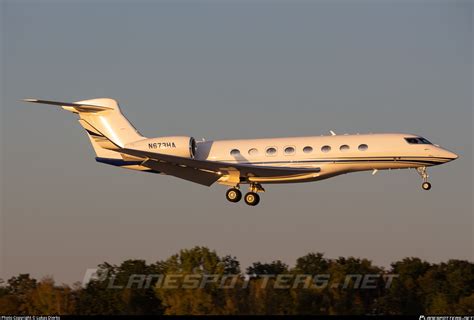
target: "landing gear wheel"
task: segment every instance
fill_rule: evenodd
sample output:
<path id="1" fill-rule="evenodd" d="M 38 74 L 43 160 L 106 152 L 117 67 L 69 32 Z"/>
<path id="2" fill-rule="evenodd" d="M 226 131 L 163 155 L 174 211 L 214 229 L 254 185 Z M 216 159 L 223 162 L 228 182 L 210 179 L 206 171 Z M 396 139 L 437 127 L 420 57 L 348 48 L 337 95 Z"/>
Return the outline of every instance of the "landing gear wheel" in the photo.
<path id="1" fill-rule="evenodd" d="M 246 204 L 251 206 L 255 206 L 260 202 L 260 198 L 258 194 L 254 192 L 248 192 L 245 196 L 244 201 L 245 199 Z"/>
<path id="2" fill-rule="evenodd" d="M 422 187 L 424 190 L 430 190 L 431 188 L 431 184 L 428 182 L 423 182 Z"/>
<path id="3" fill-rule="evenodd" d="M 226 193 L 226 197 L 228 201 L 233 202 L 235 203 L 240 201 L 242 197 L 242 195 L 241 191 L 236 188 L 230 188 Z"/>

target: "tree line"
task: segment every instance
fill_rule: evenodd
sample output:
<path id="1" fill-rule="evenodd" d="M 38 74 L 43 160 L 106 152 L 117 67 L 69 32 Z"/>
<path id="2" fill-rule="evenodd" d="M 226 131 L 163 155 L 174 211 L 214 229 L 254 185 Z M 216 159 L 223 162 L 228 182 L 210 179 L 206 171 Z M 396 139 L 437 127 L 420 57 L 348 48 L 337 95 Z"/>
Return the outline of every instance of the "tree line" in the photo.
<path id="1" fill-rule="evenodd" d="M 364 314 L 474 314 L 474 263 L 462 260 L 455 260 L 434 264 L 413 257 L 394 262 L 386 269 L 373 265 L 371 261 L 354 257 L 329 259 L 321 253 L 310 253 L 297 259 L 294 268 L 278 260 L 268 263 L 256 262 L 242 272 L 238 259 L 229 255 L 221 256 L 206 247 L 196 247 L 181 251 L 165 260 L 148 264 L 143 260 L 127 260 L 118 265 L 104 263 L 98 266 L 96 274 L 86 284 L 58 285 L 51 276 L 38 280 L 27 274 L 20 274 L 5 281 L 0 279 L 0 314 L 57 314 L 106 315 L 191 314 L 311 314 L 315 315 Z M 226 278 L 227 282 L 220 282 L 220 277 Z"/>

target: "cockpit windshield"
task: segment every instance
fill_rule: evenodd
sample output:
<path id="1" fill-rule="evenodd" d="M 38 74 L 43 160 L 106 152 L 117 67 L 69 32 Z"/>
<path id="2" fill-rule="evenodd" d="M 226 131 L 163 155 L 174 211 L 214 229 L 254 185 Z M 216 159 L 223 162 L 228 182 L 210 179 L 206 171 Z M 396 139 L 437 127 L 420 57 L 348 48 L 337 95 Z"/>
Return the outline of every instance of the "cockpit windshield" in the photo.
<path id="1" fill-rule="evenodd" d="M 426 139 L 422 137 L 406 137 L 405 140 L 410 144 L 432 144 L 431 142 Z"/>

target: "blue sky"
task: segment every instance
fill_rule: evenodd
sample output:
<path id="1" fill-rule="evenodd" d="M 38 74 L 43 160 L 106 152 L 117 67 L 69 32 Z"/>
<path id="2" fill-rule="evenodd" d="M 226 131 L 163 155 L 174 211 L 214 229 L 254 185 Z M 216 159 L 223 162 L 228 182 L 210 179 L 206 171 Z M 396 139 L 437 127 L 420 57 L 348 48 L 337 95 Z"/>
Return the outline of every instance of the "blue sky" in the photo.
<path id="1" fill-rule="evenodd" d="M 223 254 L 235 254 L 245 267 L 252 262 L 280 259 L 292 265 L 297 257 L 311 251 L 324 252 L 328 257 L 349 256 L 366 257 L 383 266 L 407 256 L 418 256 L 433 262 L 454 258 L 473 260 L 472 149 L 472 38 L 472 1 L 197 1 L 157 2 L 68 1 L 3 1 L 1 5 L 2 69 L 1 131 L 2 207 L 2 278 L 28 271 L 36 276 L 53 275 L 59 281 L 70 282 L 82 279 L 85 270 L 105 261 L 116 263 L 128 258 L 164 259 L 180 249 L 204 244 Z M 224 199 L 225 188 L 218 186 L 209 189 L 170 177 L 132 172 L 96 163 L 87 138 L 72 114 L 46 106 L 23 104 L 17 100 L 29 97 L 68 101 L 99 97 L 117 98 L 130 121 L 146 136 L 187 135 L 209 139 L 320 135 L 329 133 L 404 132 L 419 134 L 461 155 L 459 160 L 430 170 L 433 189 L 428 193 L 420 189 L 421 180 L 413 170 L 351 174 L 316 183 L 267 187 L 260 206 L 231 205 Z"/>

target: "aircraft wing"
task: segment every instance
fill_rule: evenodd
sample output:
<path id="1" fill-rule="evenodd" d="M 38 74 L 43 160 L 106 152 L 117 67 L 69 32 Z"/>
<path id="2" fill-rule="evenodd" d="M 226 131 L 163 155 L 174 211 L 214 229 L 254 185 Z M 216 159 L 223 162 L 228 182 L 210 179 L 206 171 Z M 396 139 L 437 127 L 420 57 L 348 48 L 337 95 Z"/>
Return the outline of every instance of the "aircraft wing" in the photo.
<path id="1" fill-rule="evenodd" d="M 237 172 L 240 177 L 248 178 L 253 177 L 266 177 L 293 176 L 320 172 L 320 168 L 298 168 L 265 166 L 259 166 L 248 164 L 229 163 L 225 162 L 193 159 L 140 150 L 124 148 L 118 152 L 131 156 L 145 159 L 142 165 L 164 173 L 201 184 L 209 186 L 216 181 L 223 175 Z"/>
<path id="2" fill-rule="evenodd" d="M 215 172 L 204 171 L 197 169 L 189 167 L 184 167 L 170 163 L 165 162 L 161 162 L 154 160 L 146 160 L 141 164 L 144 166 L 163 173 L 206 186 L 210 186 L 220 178 L 221 176 Z"/>

